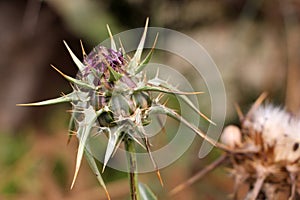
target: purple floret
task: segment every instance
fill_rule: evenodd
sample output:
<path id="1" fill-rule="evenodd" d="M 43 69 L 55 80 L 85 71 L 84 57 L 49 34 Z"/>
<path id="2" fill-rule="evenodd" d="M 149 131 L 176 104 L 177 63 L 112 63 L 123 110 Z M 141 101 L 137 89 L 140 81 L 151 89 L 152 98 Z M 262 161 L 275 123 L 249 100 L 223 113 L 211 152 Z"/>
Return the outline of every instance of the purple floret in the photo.
<path id="1" fill-rule="evenodd" d="M 117 71 L 120 71 L 119 68 L 122 68 L 125 62 L 124 63 L 124 58 L 121 52 L 122 51 L 115 51 L 111 49 L 107 49 L 106 47 L 102 46 L 96 46 L 91 53 L 84 59 L 84 63 L 87 67 L 85 73 L 86 74 L 90 72 L 92 68 L 96 71 L 98 71 L 104 74 L 107 70 L 108 65 L 110 66 Z"/>

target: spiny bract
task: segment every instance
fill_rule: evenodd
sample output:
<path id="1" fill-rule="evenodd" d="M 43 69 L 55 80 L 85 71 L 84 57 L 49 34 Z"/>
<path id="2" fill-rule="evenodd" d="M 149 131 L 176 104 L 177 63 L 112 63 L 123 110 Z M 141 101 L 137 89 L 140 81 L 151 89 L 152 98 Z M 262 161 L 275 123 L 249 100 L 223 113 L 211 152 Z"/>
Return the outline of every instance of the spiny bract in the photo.
<path id="1" fill-rule="evenodd" d="M 90 136 L 92 131 L 96 130 L 97 134 L 105 133 L 109 137 L 103 165 L 103 171 L 111 157 L 119 146 L 124 140 L 132 140 L 146 149 L 159 176 L 159 172 L 154 160 L 151 155 L 149 140 L 148 139 L 143 126 L 151 122 L 148 117 L 151 114 L 164 114 L 181 121 L 202 137 L 207 138 L 203 133 L 185 120 L 178 114 L 159 102 L 161 95 L 153 95 L 152 92 L 175 94 L 201 116 L 208 120 L 192 103 L 187 97 L 188 94 L 198 94 L 197 92 L 189 93 L 179 91 L 165 81 L 157 77 L 148 81 L 143 73 L 144 68 L 150 60 L 152 55 L 157 38 L 155 39 L 153 47 L 147 55 L 144 60 L 141 60 L 142 53 L 146 37 L 148 22 L 148 18 L 142 37 L 135 53 L 131 59 L 122 47 L 118 50 L 108 26 L 108 30 L 111 40 L 111 47 L 97 46 L 87 55 L 82 47 L 84 59 L 82 63 L 73 53 L 66 43 L 65 44 L 74 62 L 77 66 L 79 70 L 78 76 L 73 78 L 64 74 L 56 68 L 52 66 L 57 71 L 72 84 L 73 91 L 56 99 L 48 100 L 37 103 L 25 104 L 20 105 L 34 106 L 45 105 L 67 102 L 71 102 L 73 106 L 72 115 L 70 122 L 71 137 L 75 132 L 79 140 L 79 144 L 77 156 L 75 173 L 71 187 L 72 188 L 76 179 L 83 155 L 85 155 L 98 180 L 108 194 L 93 156 L 90 153 L 87 149 L 87 141 Z"/>

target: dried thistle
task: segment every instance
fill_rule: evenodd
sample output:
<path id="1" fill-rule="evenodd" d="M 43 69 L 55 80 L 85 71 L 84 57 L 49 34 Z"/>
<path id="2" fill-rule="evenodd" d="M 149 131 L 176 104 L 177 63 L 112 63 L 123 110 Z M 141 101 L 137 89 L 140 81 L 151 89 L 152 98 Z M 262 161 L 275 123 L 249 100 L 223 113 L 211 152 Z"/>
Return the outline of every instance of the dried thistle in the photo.
<path id="1" fill-rule="evenodd" d="M 248 194 L 243 198 L 248 200 L 263 199 L 287 199 L 291 200 L 296 198 L 300 193 L 300 187 L 299 183 L 300 177 L 300 149 L 299 147 L 300 141 L 299 137 L 300 119 L 287 112 L 283 109 L 269 104 L 262 105 L 262 101 L 266 98 L 266 93 L 263 93 L 257 100 L 247 114 L 243 116 L 238 108 L 238 111 L 241 123 L 241 127 L 230 125 L 225 128 L 221 137 L 221 142 L 228 147 L 229 147 L 221 157 L 198 173 L 188 181 L 175 188 L 171 193 L 173 195 L 202 177 L 207 173 L 224 163 L 229 164 L 231 174 L 235 181 L 233 198 L 238 199 L 237 195 L 239 188 L 242 184 L 247 184 L 249 189 Z"/>

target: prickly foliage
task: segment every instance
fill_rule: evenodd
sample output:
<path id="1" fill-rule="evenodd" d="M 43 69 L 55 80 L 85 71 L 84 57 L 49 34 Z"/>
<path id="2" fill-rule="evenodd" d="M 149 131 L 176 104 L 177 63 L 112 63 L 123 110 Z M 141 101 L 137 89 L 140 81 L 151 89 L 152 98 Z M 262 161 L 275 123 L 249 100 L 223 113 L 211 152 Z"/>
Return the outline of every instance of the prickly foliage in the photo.
<path id="1" fill-rule="evenodd" d="M 75 172 L 71 188 L 73 187 L 79 170 L 84 153 L 92 169 L 100 183 L 107 192 L 94 158 L 87 149 L 87 141 L 90 137 L 92 132 L 96 130 L 96 134 L 105 134 L 109 137 L 103 165 L 103 171 L 109 160 L 125 138 L 129 138 L 141 146 L 147 151 L 160 179 L 159 171 L 151 154 L 150 143 L 143 127 L 151 122 L 148 116 L 152 113 L 157 114 L 165 114 L 182 122 L 202 137 L 207 138 L 201 131 L 190 124 L 174 111 L 163 104 L 159 102 L 159 98 L 152 94 L 153 92 L 160 93 L 176 94 L 183 101 L 199 114 L 205 117 L 192 103 L 186 95 L 199 93 L 190 93 L 178 91 L 177 89 L 158 77 L 148 81 L 142 72 L 151 58 L 157 38 L 155 39 L 153 47 L 145 58 L 141 60 L 142 53 L 147 33 L 148 19 L 143 34 L 133 58 L 126 55 L 124 49 L 117 49 L 116 45 L 108 26 L 108 30 L 111 40 L 111 47 L 97 46 L 87 55 L 82 46 L 84 61 L 80 61 L 65 42 L 64 43 L 79 71 L 78 76 L 75 78 L 66 75 L 53 66 L 52 67 L 71 83 L 73 90 L 72 92 L 55 99 L 43 101 L 38 103 L 22 104 L 21 105 L 35 106 L 46 105 L 65 102 L 69 102 L 73 105 L 72 116 L 70 122 L 70 137 L 75 133 L 79 141 L 79 145 L 77 155 Z"/>

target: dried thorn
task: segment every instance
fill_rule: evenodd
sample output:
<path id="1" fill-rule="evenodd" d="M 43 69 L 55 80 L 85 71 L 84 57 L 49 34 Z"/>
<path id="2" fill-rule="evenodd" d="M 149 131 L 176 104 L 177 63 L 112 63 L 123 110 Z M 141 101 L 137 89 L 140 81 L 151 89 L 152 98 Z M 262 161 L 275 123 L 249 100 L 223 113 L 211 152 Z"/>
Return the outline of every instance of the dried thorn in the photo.
<path id="1" fill-rule="evenodd" d="M 157 169 L 156 173 L 162 187 L 164 186 L 164 184 L 159 170 Z"/>
<path id="2" fill-rule="evenodd" d="M 171 191 L 169 195 L 172 196 L 178 193 L 187 187 L 191 185 L 197 181 L 198 180 L 204 177 L 205 175 L 213 170 L 224 162 L 228 158 L 227 155 L 228 154 L 224 154 L 221 156 L 216 160 L 209 165 L 207 166 L 192 177 L 190 178 L 185 182 L 177 186 L 173 189 Z"/>
<path id="3" fill-rule="evenodd" d="M 242 122 L 244 118 L 244 115 L 241 110 L 240 106 L 236 103 L 234 103 L 235 108 L 239 118 L 240 122 Z"/>
<path id="4" fill-rule="evenodd" d="M 157 102 L 158 102 L 163 98 L 164 94 L 165 93 L 159 93 L 155 100 Z"/>
<path id="5" fill-rule="evenodd" d="M 108 190 L 105 188 L 104 188 L 106 196 L 108 200 L 111 200 Z"/>
<path id="6" fill-rule="evenodd" d="M 167 98 L 164 103 L 161 104 L 164 106 L 166 106 L 167 102 L 168 104 L 169 98 Z"/>
<path id="7" fill-rule="evenodd" d="M 247 118 L 247 116 L 251 116 L 251 115 L 262 103 L 266 98 L 268 94 L 266 93 L 268 92 L 263 92 L 257 99 L 252 106 L 246 116 Z"/>
<path id="8" fill-rule="evenodd" d="M 150 158 L 151 161 L 156 171 L 156 173 L 162 187 L 164 185 L 163 182 L 161 175 L 156 162 L 155 161 L 153 157 L 150 149 L 150 145 L 149 141 L 144 132 L 144 128 L 142 131 L 142 133 L 143 133 L 146 146 L 147 149 L 146 149 Z"/>
<path id="9" fill-rule="evenodd" d="M 199 111 L 198 114 L 203 118 L 212 124 L 216 126 L 216 123 L 214 122 L 206 116 L 206 115 Z"/>
<path id="10" fill-rule="evenodd" d="M 86 51 L 85 53 L 84 47 L 82 41 L 83 40 L 80 40 L 80 44 L 83 56 L 83 58 L 86 58 L 87 56 Z"/>

